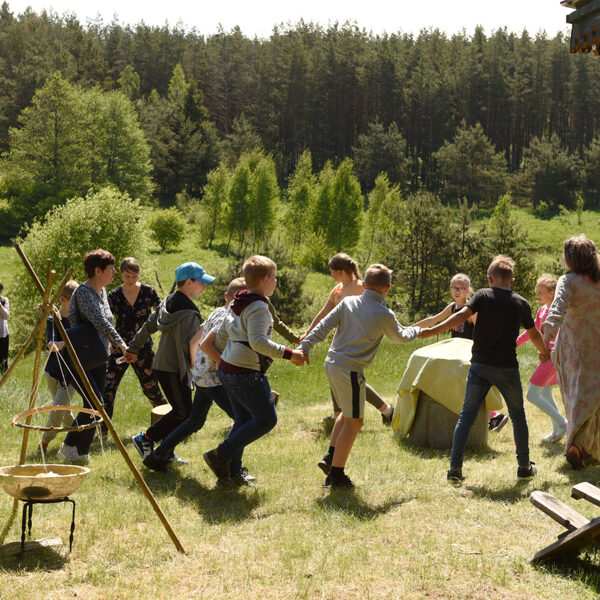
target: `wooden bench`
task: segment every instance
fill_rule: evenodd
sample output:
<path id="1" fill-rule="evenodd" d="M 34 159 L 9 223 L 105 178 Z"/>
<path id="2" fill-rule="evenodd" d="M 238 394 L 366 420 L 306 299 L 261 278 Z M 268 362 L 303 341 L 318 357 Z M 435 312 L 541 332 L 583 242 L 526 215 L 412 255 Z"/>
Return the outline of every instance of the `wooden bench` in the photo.
<path id="1" fill-rule="evenodd" d="M 532 563 L 547 560 L 559 560 L 565 558 L 572 558 L 588 545 L 600 546 L 600 517 L 590 520 L 585 517 L 567 505 L 547 493 L 539 491 L 533 491 L 530 496 L 530 501 L 544 513 L 563 526 L 567 530 L 560 533 L 557 541 L 537 552 L 532 559 Z M 584 499 L 596 506 L 600 506 L 600 489 L 588 482 L 584 482 L 574 486 L 571 496 L 575 499 Z"/>

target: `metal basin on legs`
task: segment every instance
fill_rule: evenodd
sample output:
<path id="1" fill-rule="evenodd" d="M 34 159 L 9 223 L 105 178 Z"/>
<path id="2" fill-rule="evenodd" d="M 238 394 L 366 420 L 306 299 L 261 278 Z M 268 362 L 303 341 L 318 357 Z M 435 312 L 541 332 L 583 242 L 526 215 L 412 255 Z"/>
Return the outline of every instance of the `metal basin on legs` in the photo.
<path id="1" fill-rule="evenodd" d="M 26 501 L 31 500 L 39 500 L 48 501 L 67 497 L 79 487 L 85 475 L 91 472 L 89 468 L 76 465 L 52 464 L 26 464 L 0 467 L 0 484 L 6 493 L 20 500 Z"/>

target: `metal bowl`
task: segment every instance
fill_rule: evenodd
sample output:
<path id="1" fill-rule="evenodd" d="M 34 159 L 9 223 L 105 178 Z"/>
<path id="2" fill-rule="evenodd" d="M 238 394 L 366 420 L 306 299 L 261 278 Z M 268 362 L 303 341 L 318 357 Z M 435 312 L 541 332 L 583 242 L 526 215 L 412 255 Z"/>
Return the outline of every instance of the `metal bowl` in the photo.
<path id="1" fill-rule="evenodd" d="M 54 500 L 68 496 L 78 488 L 86 474 L 90 472 L 89 468 L 75 465 L 53 464 L 26 464 L 0 467 L 0 486 L 10 495 L 21 500 Z"/>

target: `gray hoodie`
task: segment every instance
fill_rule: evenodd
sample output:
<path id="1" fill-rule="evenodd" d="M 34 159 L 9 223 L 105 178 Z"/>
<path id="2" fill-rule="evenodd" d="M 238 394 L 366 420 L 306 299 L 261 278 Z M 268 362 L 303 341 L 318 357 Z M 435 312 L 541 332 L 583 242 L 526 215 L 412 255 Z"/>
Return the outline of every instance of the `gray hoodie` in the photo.
<path id="1" fill-rule="evenodd" d="M 333 329 L 337 329 L 327 356 L 326 361 L 348 370 L 362 373 L 372 362 L 384 335 L 395 343 L 407 342 L 415 339 L 420 331 L 420 327 L 404 327 L 399 324 L 393 311 L 386 306 L 385 299 L 379 292 L 367 288 L 362 295 L 346 297 L 324 318 L 318 324 L 301 343 L 300 347 L 307 353 L 317 343 L 322 342 Z"/>
<path id="2" fill-rule="evenodd" d="M 161 335 L 157 350 L 153 361 L 152 368 L 161 371 L 178 373 L 181 380 L 186 379 L 191 388 L 192 380 L 190 368 L 189 342 L 196 333 L 202 322 L 200 315 L 197 310 L 188 309 L 178 310 L 171 313 L 167 310 L 166 305 L 172 295 L 169 295 L 162 301 L 157 310 L 147 320 L 130 344 L 128 350 L 137 354 L 152 334 L 160 330 Z"/>

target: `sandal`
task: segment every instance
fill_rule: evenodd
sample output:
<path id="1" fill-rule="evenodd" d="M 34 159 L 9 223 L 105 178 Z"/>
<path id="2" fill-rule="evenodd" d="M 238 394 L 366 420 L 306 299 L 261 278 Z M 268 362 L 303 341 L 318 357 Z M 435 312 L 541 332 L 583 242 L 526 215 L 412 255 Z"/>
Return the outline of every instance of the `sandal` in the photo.
<path id="1" fill-rule="evenodd" d="M 585 467 L 583 456 L 583 451 L 579 445 L 573 442 L 566 452 L 566 460 L 571 466 L 574 470 L 578 470 Z"/>

